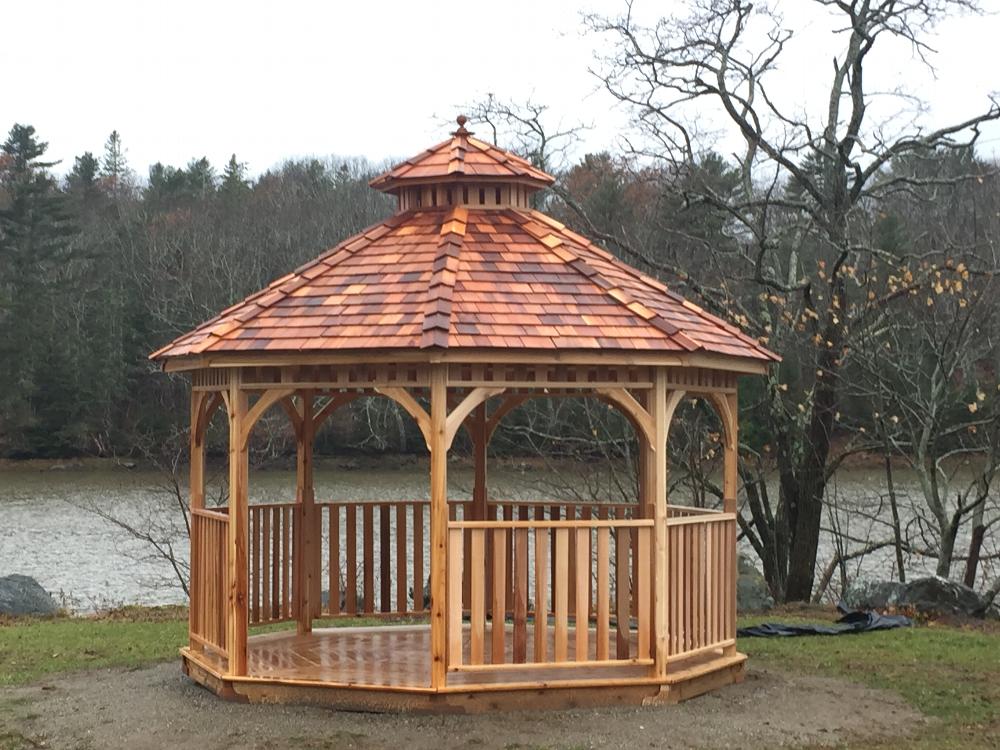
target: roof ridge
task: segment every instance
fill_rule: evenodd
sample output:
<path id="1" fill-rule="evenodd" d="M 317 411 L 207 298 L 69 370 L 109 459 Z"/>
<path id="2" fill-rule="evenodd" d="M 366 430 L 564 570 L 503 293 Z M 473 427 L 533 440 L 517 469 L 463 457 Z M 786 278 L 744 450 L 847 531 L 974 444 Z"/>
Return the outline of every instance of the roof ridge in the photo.
<path id="1" fill-rule="evenodd" d="M 448 346 L 451 327 L 452 299 L 459 266 L 459 257 L 466 233 L 468 209 L 457 205 L 449 211 L 442 221 L 437 249 L 429 282 L 421 331 L 420 348 Z"/>
<path id="2" fill-rule="evenodd" d="M 566 242 L 554 232 L 542 233 L 534 231 L 529 227 L 529 223 L 534 220 L 533 212 L 513 211 L 525 221 L 521 227 L 545 246 L 567 265 L 585 277 L 604 294 L 642 319 L 672 340 L 682 348 L 690 352 L 704 347 L 639 300 L 633 299 L 631 295 L 617 284 L 608 279 L 598 270 L 578 255 L 561 248 Z"/>
<path id="3" fill-rule="evenodd" d="M 531 208 L 529 215 L 553 227 L 573 240 L 583 249 L 603 257 L 625 273 L 658 292 L 668 295 L 677 302 L 697 314 L 708 322 L 737 337 L 742 341 L 768 357 L 773 358 L 774 354 L 754 338 L 720 317 L 691 302 L 682 296 L 671 290 L 662 282 L 625 263 L 611 253 L 598 246 L 582 235 L 570 229 L 560 222 Z"/>

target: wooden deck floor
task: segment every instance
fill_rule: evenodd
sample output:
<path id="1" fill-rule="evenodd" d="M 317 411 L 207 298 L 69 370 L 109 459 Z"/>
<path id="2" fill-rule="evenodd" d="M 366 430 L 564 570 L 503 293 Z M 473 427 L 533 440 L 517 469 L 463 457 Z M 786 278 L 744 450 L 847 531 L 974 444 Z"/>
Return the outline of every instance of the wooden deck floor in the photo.
<path id="1" fill-rule="evenodd" d="M 287 631 L 251 636 L 248 643 L 248 677 L 260 680 L 289 681 L 347 687 L 430 689 L 430 630 L 428 625 L 401 626 L 316 629 L 306 636 Z M 456 689 L 530 683 L 540 686 L 566 684 L 570 681 L 607 681 L 612 684 L 648 682 L 649 666 L 618 663 L 605 666 L 508 669 L 501 671 L 448 672 L 448 687 Z M 225 661 L 220 657 L 206 652 L 197 654 L 197 658 L 203 665 L 220 674 L 225 673 Z M 722 654 L 702 654 L 695 662 L 677 665 L 686 670 L 718 660 Z M 506 660 L 511 661 L 510 640 L 508 636 Z"/>

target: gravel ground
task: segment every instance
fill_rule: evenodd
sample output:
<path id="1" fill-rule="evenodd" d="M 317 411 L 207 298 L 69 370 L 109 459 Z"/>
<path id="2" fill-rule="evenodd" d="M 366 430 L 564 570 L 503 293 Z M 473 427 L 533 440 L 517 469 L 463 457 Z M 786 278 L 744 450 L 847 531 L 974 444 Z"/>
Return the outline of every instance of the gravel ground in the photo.
<path id="1" fill-rule="evenodd" d="M 173 748 L 296 748 L 387 748 L 411 750 L 458 748 L 701 748 L 769 748 L 779 746 L 830 746 L 854 737 L 903 736 L 918 730 L 925 719 L 892 693 L 871 690 L 845 681 L 751 669 L 745 682 L 676 706 L 627 709 L 619 708 L 470 716 L 418 716 L 345 713 L 307 706 L 248 705 L 223 702 L 183 677 L 176 662 L 132 671 L 106 670 L 63 676 L 29 686 L 0 689 L 0 748 L 146 749 Z"/>

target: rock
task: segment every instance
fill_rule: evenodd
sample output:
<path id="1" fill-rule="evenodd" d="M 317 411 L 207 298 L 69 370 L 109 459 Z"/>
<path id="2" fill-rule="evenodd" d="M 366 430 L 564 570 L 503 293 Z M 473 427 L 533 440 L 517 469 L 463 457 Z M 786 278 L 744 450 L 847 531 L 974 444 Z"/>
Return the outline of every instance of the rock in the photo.
<path id="1" fill-rule="evenodd" d="M 865 581 L 855 581 L 849 585 L 842 598 L 844 603 L 848 608 L 858 610 L 881 610 L 898 608 L 900 604 L 900 599 L 906 587 L 903 583 L 892 581 L 875 582 Z"/>
<path id="2" fill-rule="evenodd" d="M 904 583 L 890 581 L 854 584 L 845 592 L 844 603 L 850 608 L 883 610 L 890 609 L 912 609 L 921 614 L 951 614 L 980 617 L 986 614 L 986 606 L 976 592 L 960 583 L 936 576 L 931 576 Z"/>
<path id="3" fill-rule="evenodd" d="M 738 556 L 737 597 L 737 612 L 759 612 L 771 609 L 774 605 L 774 600 L 771 595 L 763 575 L 757 570 L 748 556 L 742 554 Z"/>
<path id="4" fill-rule="evenodd" d="M 14 574 L 0 578 L 0 614 L 13 616 L 34 615 L 52 615 L 56 613 L 58 608 L 51 596 L 33 578 L 23 575 Z"/>

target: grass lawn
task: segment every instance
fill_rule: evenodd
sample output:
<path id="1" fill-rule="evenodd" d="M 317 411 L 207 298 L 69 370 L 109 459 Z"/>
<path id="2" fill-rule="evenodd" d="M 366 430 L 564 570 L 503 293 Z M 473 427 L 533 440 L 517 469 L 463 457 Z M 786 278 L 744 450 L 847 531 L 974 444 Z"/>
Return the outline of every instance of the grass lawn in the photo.
<path id="1" fill-rule="evenodd" d="M 914 748 L 1000 748 L 1000 629 L 963 628 L 931 624 L 912 629 L 849 636 L 776 639 L 741 639 L 739 648 L 751 657 L 753 666 L 783 671 L 834 676 L 895 692 L 933 720 L 905 745 Z M 0 686 L 22 684 L 61 672 L 115 666 L 136 667 L 177 657 L 177 649 L 185 643 L 187 623 L 182 609 L 133 609 L 102 618 L 62 618 L 50 620 L 0 621 Z M 787 615 L 776 615 L 766 620 L 802 621 Z M 863 747 L 898 747 L 898 741 L 878 745 L 864 743 Z M 372 624 L 378 621 L 341 621 L 337 624 Z M 740 624 L 761 621 L 758 617 Z"/>
<path id="2" fill-rule="evenodd" d="M 913 706 L 934 720 L 916 737 L 906 740 L 907 748 L 1000 748 L 1000 629 L 964 628 L 932 624 L 908 629 L 834 637 L 813 637 L 778 639 L 740 639 L 739 649 L 750 656 L 752 665 L 786 671 L 840 677 L 873 687 L 895 691 Z M 898 741 L 881 744 L 864 743 L 864 748 L 899 747 Z M 793 621 L 798 618 L 778 617 L 763 619 Z"/>

